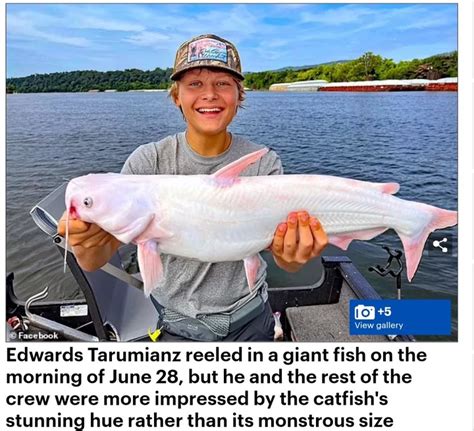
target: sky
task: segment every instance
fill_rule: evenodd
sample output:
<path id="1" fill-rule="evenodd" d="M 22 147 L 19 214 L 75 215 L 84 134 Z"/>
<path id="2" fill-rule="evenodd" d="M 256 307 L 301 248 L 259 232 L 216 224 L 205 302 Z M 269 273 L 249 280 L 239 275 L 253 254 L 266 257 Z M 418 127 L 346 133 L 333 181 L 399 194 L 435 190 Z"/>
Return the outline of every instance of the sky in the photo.
<path id="1" fill-rule="evenodd" d="M 145 70 L 172 67 L 176 50 L 181 43 L 197 35 L 213 33 L 232 41 L 238 47 L 244 72 L 255 72 L 291 66 L 311 65 L 340 60 L 354 59 L 369 51 L 395 61 L 423 58 L 457 49 L 457 6 L 453 4 L 90 4 L 11 4 L 7 4 L 7 77 L 20 77 L 34 74 L 81 70 L 94 70 L 103 71 L 135 68 Z"/>

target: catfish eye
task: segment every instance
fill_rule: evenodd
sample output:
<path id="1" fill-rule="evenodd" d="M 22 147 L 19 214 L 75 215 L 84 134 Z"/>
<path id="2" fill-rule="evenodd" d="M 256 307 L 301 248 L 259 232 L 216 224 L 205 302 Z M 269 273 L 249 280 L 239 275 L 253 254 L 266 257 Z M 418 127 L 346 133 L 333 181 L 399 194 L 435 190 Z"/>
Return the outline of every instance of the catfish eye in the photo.
<path id="1" fill-rule="evenodd" d="M 91 197 L 85 197 L 83 201 L 84 206 L 87 208 L 91 208 L 93 204 L 93 201 Z"/>

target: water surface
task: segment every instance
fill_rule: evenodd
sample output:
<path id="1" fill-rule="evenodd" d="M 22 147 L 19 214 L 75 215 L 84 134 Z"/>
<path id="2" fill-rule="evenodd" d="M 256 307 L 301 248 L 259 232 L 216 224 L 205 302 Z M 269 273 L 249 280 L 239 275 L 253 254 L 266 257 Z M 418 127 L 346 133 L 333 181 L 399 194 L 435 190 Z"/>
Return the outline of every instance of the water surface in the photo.
<path id="1" fill-rule="evenodd" d="M 402 185 L 398 197 L 415 200 L 450 209 L 457 209 L 457 94 L 428 92 L 373 93 L 283 93 L 249 92 L 245 104 L 246 108 L 240 111 L 230 128 L 231 132 L 242 134 L 257 143 L 264 144 L 276 150 L 280 155 L 286 172 L 336 175 L 377 182 L 398 182 Z M 7 271 L 15 271 L 15 292 L 22 300 L 49 285 L 53 296 L 59 298 L 79 297 L 80 293 L 69 273 L 63 274 L 60 256 L 46 236 L 36 226 L 29 215 L 30 208 L 65 180 L 91 172 L 119 171 L 126 158 L 137 146 L 183 130 L 186 123 L 165 93 L 100 93 L 64 94 L 16 94 L 7 96 Z M 453 301 L 453 340 L 457 332 L 457 229 L 450 229 L 442 232 L 452 236 L 449 254 L 433 251 L 423 259 L 413 283 L 409 284 L 404 280 L 404 296 L 408 298 L 447 298 Z M 394 280 L 382 278 L 366 271 L 369 265 L 385 264 L 386 256 L 380 245 L 402 247 L 399 239 L 391 231 L 368 243 L 354 242 L 347 253 L 383 297 L 395 297 Z"/>

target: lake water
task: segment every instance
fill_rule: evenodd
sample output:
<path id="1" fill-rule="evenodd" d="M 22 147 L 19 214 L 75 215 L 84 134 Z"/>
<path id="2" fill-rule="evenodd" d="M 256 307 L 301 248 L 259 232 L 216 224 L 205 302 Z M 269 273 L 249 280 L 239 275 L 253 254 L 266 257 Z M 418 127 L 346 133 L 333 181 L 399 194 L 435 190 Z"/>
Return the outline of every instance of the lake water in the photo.
<path id="1" fill-rule="evenodd" d="M 245 104 L 246 108 L 240 111 L 230 128 L 233 133 L 243 134 L 257 143 L 268 145 L 280 154 L 286 173 L 328 174 L 378 182 L 397 181 L 402 185 L 398 196 L 405 199 L 416 200 L 449 209 L 457 209 L 457 93 L 428 92 L 374 93 L 283 93 L 249 92 Z M 137 146 L 183 130 L 186 126 L 180 114 L 165 93 L 87 93 L 83 94 L 14 94 L 7 97 L 7 272 L 15 271 L 15 294 L 24 299 L 48 285 L 54 298 L 71 298 L 81 296 L 70 273 L 63 274 L 60 255 L 44 233 L 37 228 L 29 214 L 30 209 L 49 192 L 70 178 L 92 172 L 119 171 L 126 158 Z M 457 338 L 457 228 L 440 232 L 449 238 L 448 254 L 436 249 L 426 254 L 412 283 L 404 279 L 403 297 L 410 298 L 451 299 L 453 304 L 453 339 Z M 392 231 L 369 242 L 354 242 L 347 253 L 382 296 L 392 298 L 396 296 L 394 279 L 380 277 L 367 271 L 368 266 L 385 263 L 386 255 L 381 246 L 401 247 L 400 241 Z"/>

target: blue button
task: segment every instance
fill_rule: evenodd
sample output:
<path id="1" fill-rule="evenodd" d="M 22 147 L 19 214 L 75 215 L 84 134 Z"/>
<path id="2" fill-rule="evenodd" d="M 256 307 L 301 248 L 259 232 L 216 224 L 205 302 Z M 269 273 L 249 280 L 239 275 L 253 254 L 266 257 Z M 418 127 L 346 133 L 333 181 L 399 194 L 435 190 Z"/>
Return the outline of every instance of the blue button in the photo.
<path id="1" fill-rule="evenodd" d="M 451 300 L 350 300 L 350 335 L 451 335 Z"/>

